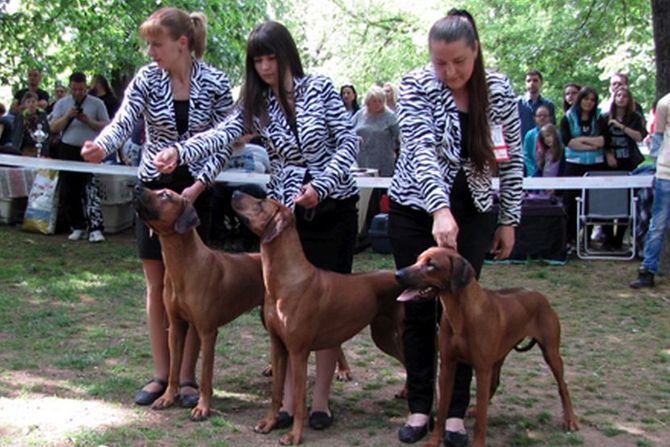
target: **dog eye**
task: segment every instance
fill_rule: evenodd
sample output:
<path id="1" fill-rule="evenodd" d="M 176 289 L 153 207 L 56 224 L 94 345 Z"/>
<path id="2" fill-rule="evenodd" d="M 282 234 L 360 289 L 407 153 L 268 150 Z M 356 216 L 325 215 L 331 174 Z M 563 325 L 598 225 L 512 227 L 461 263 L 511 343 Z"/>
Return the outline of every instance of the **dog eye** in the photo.
<path id="1" fill-rule="evenodd" d="M 427 270 L 434 270 L 436 267 L 432 260 L 433 259 L 428 259 L 428 260 L 425 265 Z"/>
<path id="2" fill-rule="evenodd" d="M 164 199 L 169 198 L 169 194 L 165 191 L 163 191 L 158 194 L 159 198 Z"/>

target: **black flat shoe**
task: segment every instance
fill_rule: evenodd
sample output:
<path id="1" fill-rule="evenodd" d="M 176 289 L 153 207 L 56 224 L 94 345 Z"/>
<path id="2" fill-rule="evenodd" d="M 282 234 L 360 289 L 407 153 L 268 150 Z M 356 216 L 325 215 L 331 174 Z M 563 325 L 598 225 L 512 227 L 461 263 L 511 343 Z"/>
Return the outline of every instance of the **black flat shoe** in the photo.
<path id="1" fill-rule="evenodd" d="M 285 429 L 291 427 L 293 423 L 294 418 L 286 411 L 280 411 L 277 415 L 275 419 L 275 424 L 272 429 Z"/>
<path id="2" fill-rule="evenodd" d="M 308 420 L 308 424 L 312 429 L 317 430 L 322 430 L 326 429 L 332 425 L 334 418 L 333 418 L 332 409 L 330 416 L 327 412 L 317 411 L 310 413 Z"/>
<path id="3" fill-rule="evenodd" d="M 454 432 L 450 431 L 445 431 L 443 440 L 446 447 L 467 447 L 468 443 L 468 437 L 467 433 Z"/>
<path id="4" fill-rule="evenodd" d="M 142 389 L 141 389 L 135 394 L 134 399 L 135 404 L 143 406 L 150 405 L 164 393 L 167 387 L 167 381 L 157 378 L 152 378 L 150 381 L 143 385 Z M 143 388 L 148 385 L 152 383 L 160 384 L 161 388 L 157 391 L 153 392 L 146 391 Z"/>
<path id="5" fill-rule="evenodd" d="M 190 387 L 198 390 L 198 384 L 194 382 L 184 382 L 179 384 L 179 388 L 180 392 L 178 397 L 181 408 L 193 408 L 197 405 L 199 398 L 199 393 L 190 394 L 186 395 L 181 394 L 181 389 L 185 387 Z"/>
<path id="6" fill-rule="evenodd" d="M 398 437 L 401 442 L 406 443 L 416 443 L 427 435 L 429 430 L 433 429 L 434 422 L 432 418 L 427 423 L 421 426 L 412 426 L 408 424 L 403 425 L 398 432 Z"/>

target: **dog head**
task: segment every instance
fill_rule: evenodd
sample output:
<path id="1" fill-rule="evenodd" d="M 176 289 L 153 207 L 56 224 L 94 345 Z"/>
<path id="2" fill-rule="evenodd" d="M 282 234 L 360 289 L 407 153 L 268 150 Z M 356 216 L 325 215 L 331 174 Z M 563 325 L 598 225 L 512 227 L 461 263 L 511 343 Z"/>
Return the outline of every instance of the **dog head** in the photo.
<path id="1" fill-rule="evenodd" d="M 396 272 L 396 278 L 401 285 L 407 289 L 398 297 L 398 301 L 407 301 L 432 298 L 438 294 L 446 291 L 455 295 L 459 294 L 475 276 L 474 270 L 467 260 L 454 251 L 446 248 L 432 247 L 420 254 L 415 264 L 407 267 Z"/>
<path id="2" fill-rule="evenodd" d="M 167 235 L 175 232 L 180 234 L 184 234 L 196 228 L 200 222 L 196 211 L 190 201 L 184 198 L 179 194 L 169 189 L 153 190 L 137 185 L 134 190 L 134 205 L 141 219 L 154 231 L 160 235 Z"/>
<path id="3" fill-rule="evenodd" d="M 231 205 L 242 221 L 253 233 L 260 237 L 261 243 L 269 243 L 280 234 L 289 226 L 295 223 L 294 215 L 290 209 L 275 200 L 266 198 L 260 199 L 240 191 L 234 191 L 232 198 Z"/>

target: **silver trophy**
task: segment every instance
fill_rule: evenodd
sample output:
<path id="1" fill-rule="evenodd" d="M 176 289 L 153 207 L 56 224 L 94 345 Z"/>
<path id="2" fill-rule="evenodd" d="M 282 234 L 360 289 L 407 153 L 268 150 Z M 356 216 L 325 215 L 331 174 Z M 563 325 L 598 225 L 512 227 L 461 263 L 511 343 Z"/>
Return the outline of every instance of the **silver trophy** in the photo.
<path id="1" fill-rule="evenodd" d="M 31 134 L 31 136 L 36 143 L 37 155 L 36 153 L 37 158 L 40 158 L 42 154 L 42 143 L 47 139 L 48 135 L 42 128 L 42 124 L 38 122 L 36 129 Z"/>

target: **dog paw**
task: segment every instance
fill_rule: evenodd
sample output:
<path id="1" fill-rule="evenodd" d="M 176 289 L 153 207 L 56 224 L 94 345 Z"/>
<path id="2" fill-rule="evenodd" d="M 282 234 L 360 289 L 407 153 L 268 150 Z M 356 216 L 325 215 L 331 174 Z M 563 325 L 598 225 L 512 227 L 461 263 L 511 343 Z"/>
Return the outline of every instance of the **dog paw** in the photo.
<path id="1" fill-rule="evenodd" d="M 272 377 L 273 374 L 272 369 L 272 365 L 268 365 L 268 366 L 264 368 L 261 372 L 262 376 L 267 377 Z"/>
<path id="2" fill-rule="evenodd" d="M 336 379 L 341 382 L 347 382 L 352 380 L 352 376 L 350 370 L 338 370 L 336 375 Z"/>
<path id="3" fill-rule="evenodd" d="M 275 422 L 275 418 L 270 419 L 266 418 L 267 419 L 263 419 L 256 424 L 253 429 L 255 433 L 265 434 L 269 433 L 273 429 Z"/>
<path id="4" fill-rule="evenodd" d="M 189 419 L 195 422 L 200 422 L 206 420 L 210 415 L 210 409 L 206 407 L 202 406 L 195 406 L 191 411 Z"/>
<path id="5" fill-rule="evenodd" d="M 575 419 L 568 419 L 564 421 L 563 427 L 565 431 L 572 432 L 578 431 L 579 429 L 577 422 Z"/>
<path id="6" fill-rule="evenodd" d="M 286 434 L 282 436 L 281 436 L 279 441 L 280 445 L 290 446 L 291 445 L 296 445 L 300 444 L 301 439 L 299 438 L 295 439 L 297 438 L 290 432 Z"/>
<path id="7" fill-rule="evenodd" d="M 407 386 L 405 385 L 401 390 L 394 394 L 394 398 L 397 399 L 406 399 L 408 391 L 407 390 Z"/>
<path id="8" fill-rule="evenodd" d="M 170 407 L 175 404 L 176 398 L 173 396 L 166 396 L 167 393 L 162 396 L 154 401 L 151 408 L 154 410 L 160 410 L 165 409 Z"/>

